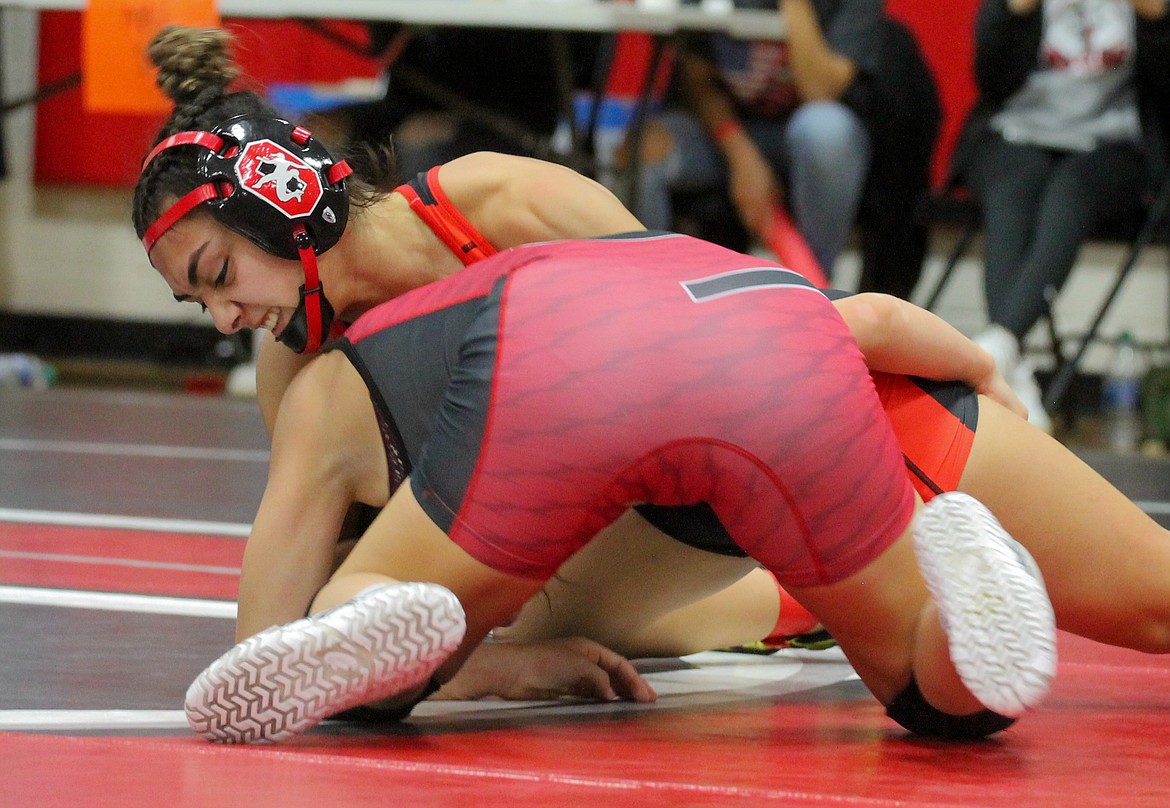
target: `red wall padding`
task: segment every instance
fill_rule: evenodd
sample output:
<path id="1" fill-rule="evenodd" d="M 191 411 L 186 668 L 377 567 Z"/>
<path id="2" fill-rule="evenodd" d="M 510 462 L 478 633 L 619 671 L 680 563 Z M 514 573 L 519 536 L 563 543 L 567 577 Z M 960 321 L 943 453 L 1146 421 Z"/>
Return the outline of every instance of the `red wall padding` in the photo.
<path id="1" fill-rule="evenodd" d="M 962 123 L 976 96 L 973 75 L 973 53 L 974 19 L 981 0 L 886 0 L 887 11 L 894 17 L 906 23 L 915 34 L 938 83 L 944 114 L 942 129 L 933 167 L 933 177 L 936 187 L 945 179 L 947 165 Z"/>

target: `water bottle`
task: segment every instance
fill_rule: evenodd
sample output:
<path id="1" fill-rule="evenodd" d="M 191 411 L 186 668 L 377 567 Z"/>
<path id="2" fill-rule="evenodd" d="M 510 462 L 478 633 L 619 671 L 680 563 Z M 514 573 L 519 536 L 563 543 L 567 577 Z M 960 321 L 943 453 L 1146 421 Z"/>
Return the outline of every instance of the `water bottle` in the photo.
<path id="1" fill-rule="evenodd" d="M 56 380 L 56 372 L 54 368 L 37 357 L 26 353 L 0 354 L 0 388 L 22 388 L 38 390 L 44 390 Z"/>
<path id="2" fill-rule="evenodd" d="M 1103 435 L 1107 446 L 1118 453 L 1133 453 L 1140 449 L 1143 436 L 1143 424 L 1140 404 L 1143 373 L 1142 361 L 1136 347 L 1133 334 L 1127 331 L 1121 334 L 1116 344 L 1113 358 L 1104 379 L 1102 394 Z"/>

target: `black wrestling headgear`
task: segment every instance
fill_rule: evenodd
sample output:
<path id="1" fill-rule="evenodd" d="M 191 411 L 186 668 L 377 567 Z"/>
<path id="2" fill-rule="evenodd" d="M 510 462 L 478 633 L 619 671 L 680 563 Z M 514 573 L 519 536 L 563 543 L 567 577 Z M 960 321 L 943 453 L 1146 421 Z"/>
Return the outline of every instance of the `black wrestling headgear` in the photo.
<path id="1" fill-rule="evenodd" d="M 196 174 L 205 181 L 165 211 L 147 230 L 142 242 L 148 254 L 159 237 L 196 206 L 206 204 L 218 222 L 250 239 L 265 251 L 282 258 L 302 261 L 306 282 L 301 288 L 301 302 L 280 339 L 295 352 L 315 352 L 327 337 L 334 313 L 319 283 L 316 257 L 338 242 L 347 224 L 349 203 L 344 180 L 352 171 L 344 161 L 336 162 L 308 130 L 280 119 L 264 116 L 244 115 L 234 117 L 208 132 L 190 131 L 174 134 L 157 144 L 143 163 L 143 170 L 161 153 L 176 146 L 197 145 L 207 149 L 198 159 Z"/>

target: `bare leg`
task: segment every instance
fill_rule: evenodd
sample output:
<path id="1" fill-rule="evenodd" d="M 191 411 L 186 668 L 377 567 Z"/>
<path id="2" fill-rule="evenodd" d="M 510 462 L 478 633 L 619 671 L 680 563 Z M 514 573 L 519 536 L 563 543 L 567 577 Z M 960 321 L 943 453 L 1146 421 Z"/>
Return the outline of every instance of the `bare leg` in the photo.
<path id="1" fill-rule="evenodd" d="M 465 658 L 492 628 L 510 622 L 525 602 L 541 588 L 542 582 L 500 573 L 477 561 L 451 541 L 421 509 L 409 485 L 402 485 L 328 583 L 318 594 L 311 607 L 312 614 L 317 614 L 349 601 L 371 586 L 406 581 L 426 581 L 449 589 L 462 604 L 476 604 L 466 616 L 466 637 L 459 651 L 439 670 L 438 677 L 444 681 L 454 674 Z"/>
<path id="2" fill-rule="evenodd" d="M 1170 653 L 1170 534 L 1059 442 L 991 400 L 981 396 L 978 432 L 958 489 L 983 502 L 1015 539 L 1033 555 L 1043 574 L 1059 628 L 1101 642 L 1153 653 Z M 693 649 L 686 634 L 688 625 L 698 624 L 708 648 L 755 641 L 742 639 L 761 630 L 770 615 L 775 618 L 776 594 L 752 574 L 720 592 L 660 618 L 658 625 L 625 638 L 624 652 L 635 657 L 640 653 L 685 653 Z"/>
<path id="3" fill-rule="evenodd" d="M 1098 641 L 1156 653 L 1170 652 L 1170 534 L 1060 443 L 988 399 L 980 397 L 979 424 L 972 452 L 958 488 L 985 503 L 1012 535 L 1033 555 L 1042 570 L 1060 628 Z"/>
<path id="4" fill-rule="evenodd" d="M 670 656 L 687 654 L 710 649 L 753 644 L 770 634 L 778 621 L 780 609 L 779 593 L 775 579 L 765 570 L 756 568 L 727 588 L 667 614 L 644 628 L 640 633 L 632 633 L 626 642 L 630 655 Z"/>
<path id="5" fill-rule="evenodd" d="M 564 564 L 542 592 L 528 602 L 512 625 L 494 632 L 501 639 L 526 641 L 584 635 L 627 656 L 680 655 L 710 648 L 752 642 L 767 634 L 776 623 L 778 601 L 775 582 L 750 559 L 724 556 L 692 548 L 665 535 L 633 511 L 628 511 Z M 757 570 L 762 579 L 747 574 Z"/>
<path id="6" fill-rule="evenodd" d="M 834 584 L 790 590 L 833 634 L 861 677 L 877 698 L 887 705 L 914 679 L 925 701 L 936 710 L 954 716 L 973 714 L 986 707 L 1007 716 L 1018 715 L 1045 695 L 1055 668 L 1055 630 L 1047 597 L 1026 556 L 979 504 L 960 493 L 938 497 L 916 515 L 915 525 L 862 571 Z"/>

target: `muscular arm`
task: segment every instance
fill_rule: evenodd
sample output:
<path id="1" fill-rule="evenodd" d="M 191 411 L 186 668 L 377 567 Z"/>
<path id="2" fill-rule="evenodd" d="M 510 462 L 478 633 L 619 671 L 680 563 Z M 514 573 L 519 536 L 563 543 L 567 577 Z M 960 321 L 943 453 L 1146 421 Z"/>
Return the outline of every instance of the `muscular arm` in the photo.
<path id="1" fill-rule="evenodd" d="M 312 360 L 312 356 L 301 355 L 278 343 L 269 332 L 265 332 L 261 338 L 256 359 L 256 376 L 257 398 L 263 420 L 270 437 L 273 435 L 281 400 L 295 375 Z"/>
<path id="2" fill-rule="evenodd" d="M 885 294 L 865 293 L 836 300 L 835 305 L 850 328 L 871 370 L 942 380 L 960 380 L 1026 417 L 1026 410 L 1004 380 L 989 353 L 936 315 L 906 301 Z"/>
<path id="3" fill-rule="evenodd" d="M 340 353 L 321 356 L 293 382 L 276 419 L 268 481 L 245 551 L 240 582 L 237 639 L 242 639 L 272 625 L 288 622 L 303 616 L 313 595 L 326 581 L 333 564 L 338 533 L 348 507 L 357 498 L 378 497 L 377 484 L 386 485 L 386 474 L 375 467 L 382 449 L 365 386 Z"/>

